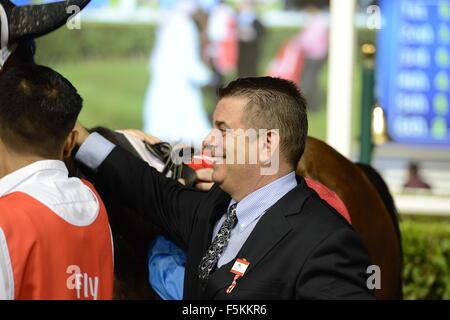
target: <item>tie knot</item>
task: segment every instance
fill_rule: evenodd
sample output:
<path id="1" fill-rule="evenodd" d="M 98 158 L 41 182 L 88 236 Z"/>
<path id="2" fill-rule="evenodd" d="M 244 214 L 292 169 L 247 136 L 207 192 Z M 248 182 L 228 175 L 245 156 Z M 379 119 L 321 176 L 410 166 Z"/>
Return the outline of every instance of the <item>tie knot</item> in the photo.
<path id="1" fill-rule="evenodd" d="M 237 203 L 236 203 L 232 205 L 231 205 L 228 210 L 228 218 L 232 218 L 236 217 L 237 205 Z"/>

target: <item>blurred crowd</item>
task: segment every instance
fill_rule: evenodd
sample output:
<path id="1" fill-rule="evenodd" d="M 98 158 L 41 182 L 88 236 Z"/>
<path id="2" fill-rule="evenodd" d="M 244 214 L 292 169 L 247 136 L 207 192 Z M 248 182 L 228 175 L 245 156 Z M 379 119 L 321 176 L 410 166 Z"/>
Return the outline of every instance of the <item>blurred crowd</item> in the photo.
<path id="1" fill-rule="evenodd" d="M 313 5 L 306 9 L 308 19 L 297 35 L 283 43 L 266 70 L 260 65 L 266 29 L 258 15 L 257 1 L 251 0 L 240 1 L 234 6 L 224 1 L 214 0 L 204 1 L 182 0 L 164 0 L 161 5 L 165 12 L 157 33 L 155 46 L 150 58 L 149 69 L 150 79 L 144 105 L 144 131 L 155 134 L 165 140 L 174 143 L 184 142 L 199 143 L 211 127 L 210 119 L 212 115 L 207 113 L 204 103 L 204 94 L 212 97 L 218 87 L 222 86 L 227 79 L 233 77 L 250 77 L 264 75 L 274 76 L 290 80 L 300 85 L 309 102 L 309 110 L 318 110 L 323 103 L 319 75 L 328 55 L 328 17 Z M 170 94 L 175 86 L 177 94 Z"/>

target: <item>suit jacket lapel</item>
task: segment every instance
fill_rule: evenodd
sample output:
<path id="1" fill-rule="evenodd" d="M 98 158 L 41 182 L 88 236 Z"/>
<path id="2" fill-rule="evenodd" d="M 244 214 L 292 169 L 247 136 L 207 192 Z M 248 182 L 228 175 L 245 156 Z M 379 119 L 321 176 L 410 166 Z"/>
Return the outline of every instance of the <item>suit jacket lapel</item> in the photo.
<path id="1" fill-rule="evenodd" d="M 201 212 L 195 230 L 195 236 L 190 244 L 188 258 L 186 262 L 186 272 L 184 290 L 184 299 L 206 299 L 205 292 L 201 287 L 198 277 L 198 265 L 212 242 L 212 236 L 215 224 L 226 211 L 231 200 L 230 196 L 224 192 L 216 185 L 211 191 L 211 199 L 209 199 L 203 208 L 200 208 Z"/>
<path id="2" fill-rule="evenodd" d="M 207 229 L 205 233 L 204 244 L 204 254 L 212 242 L 212 237 L 215 225 L 225 213 L 226 213 L 231 200 L 231 197 L 227 194 L 225 192 L 221 191 L 215 200 L 210 212 L 209 219 L 207 226 Z"/>
<path id="3" fill-rule="evenodd" d="M 233 279 L 235 275 L 232 273 L 230 271 L 235 261 L 234 259 L 227 264 L 216 270 L 215 272 L 211 273 L 205 290 L 205 299 L 213 299 L 216 294 L 219 290 L 225 290 L 231 284 Z"/>
<path id="4" fill-rule="evenodd" d="M 267 211 L 258 223 L 241 249 L 237 258 L 246 258 L 250 263 L 245 275 L 248 275 L 252 270 L 292 229 L 286 217 L 293 214 L 299 214 L 306 199 L 312 194 L 312 190 L 308 188 L 304 179 L 300 177 L 297 177 L 298 186 L 292 190 Z"/>
<path id="5" fill-rule="evenodd" d="M 272 209 L 263 216 L 239 252 L 236 258 L 244 258 L 248 260 L 250 264 L 244 276 L 246 277 L 264 256 L 280 241 L 288 234 L 291 228 L 284 216 L 279 214 L 278 210 L 274 210 Z M 225 290 L 231 284 L 234 277 L 234 274 L 230 272 L 235 262 L 235 258 L 232 261 L 218 269 L 211 274 L 205 291 L 206 299 L 212 299 L 219 290 Z"/>

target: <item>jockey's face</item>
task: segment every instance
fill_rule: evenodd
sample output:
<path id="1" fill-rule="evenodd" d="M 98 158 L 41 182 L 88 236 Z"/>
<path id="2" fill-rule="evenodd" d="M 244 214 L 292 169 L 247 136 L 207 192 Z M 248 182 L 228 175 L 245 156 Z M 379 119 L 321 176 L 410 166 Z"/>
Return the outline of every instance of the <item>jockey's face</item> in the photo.
<path id="1" fill-rule="evenodd" d="M 214 129 L 203 142 L 204 147 L 211 152 L 211 156 L 215 159 L 213 178 L 214 182 L 218 183 L 222 189 L 234 197 L 247 192 L 259 177 L 260 167 L 257 158 L 248 156 L 253 150 L 257 150 L 257 139 L 248 135 L 248 128 L 242 121 L 243 114 L 248 101 L 244 98 L 236 97 L 228 97 L 220 100 L 216 108 L 214 115 Z"/>

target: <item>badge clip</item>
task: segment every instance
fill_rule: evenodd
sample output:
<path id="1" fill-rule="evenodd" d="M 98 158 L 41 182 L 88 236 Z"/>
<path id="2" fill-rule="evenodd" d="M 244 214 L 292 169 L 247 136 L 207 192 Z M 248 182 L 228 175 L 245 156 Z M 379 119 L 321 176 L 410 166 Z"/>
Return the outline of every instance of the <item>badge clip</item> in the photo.
<path id="1" fill-rule="evenodd" d="M 232 268 L 230 272 L 236 275 L 233 279 L 232 283 L 228 288 L 226 292 L 227 294 L 231 294 L 231 293 L 237 285 L 237 281 L 244 276 L 245 272 L 246 272 L 248 267 L 251 264 L 245 259 L 237 259 Z"/>

